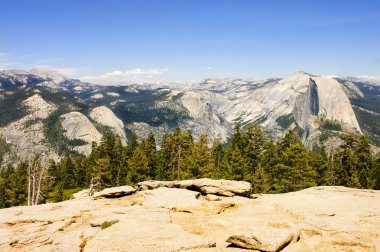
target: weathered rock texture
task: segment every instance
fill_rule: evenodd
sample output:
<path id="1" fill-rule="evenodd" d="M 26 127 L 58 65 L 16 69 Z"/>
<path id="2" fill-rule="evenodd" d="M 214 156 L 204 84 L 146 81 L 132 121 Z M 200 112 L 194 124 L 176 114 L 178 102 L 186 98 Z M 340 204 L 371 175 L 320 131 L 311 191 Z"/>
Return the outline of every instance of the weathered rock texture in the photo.
<path id="1" fill-rule="evenodd" d="M 266 251 L 323 251 L 378 251 L 380 247 L 380 191 L 351 189 L 342 187 L 316 187 L 292 193 L 273 195 L 261 195 L 254 199 L 236 196 L 231 197 L 203 195 L 199 192 L 176 188 L 161 188 L 151 190 L 137 191 L 133 194 L 125 197 L 111 199 L 107 198 L 97 200 L 87 197 L 56 203 L 30 207 L 24 206 L 0 210 L 0 251 L 156 251 L 248 251 L 242 247 Z"/>
<path id="2" fill-rule="evenodd" d="M 103 135 L 99 133 L 95 127 L 91 122 L 86 116 L 79 112 L 71 112 L 60 116 L 64 119 L 61 123 L 66 137 L 71 140 L 77 139 L 85 141 L 87 144 L 75 147 L 74 149 L 80 153 L 87 155 L 91 154 L 91 146 L 93 141 L 99 143 Z"/>
<path id="3" fill-rule="evenodd" d="M 18 157 L 7 157 L 12 161 L 19 159 L 29 159 L 33 154 L 38 153 L 56 160 L 58 159 L 58 155 L 45 140 L 44 131 L 43 132 L 44 127 L 43 120 L 47 118 L 52 113 L 57 109 L 57 106 L 44 100 L 38 93 L 37 93 L 24 100 L 23 105 L 27 107 L 28 114 L 19 120 L 15 121 L 0 129 L 0 135 L 4 137 L 8 143 L 12 144 L 12 155 L 16 156 Z"/>
<path id="4" fill-rule="evenodd" d="M 124 127 L 124 123 L 108 108 L 104 106 L 93 108 L 89 115 L 93 120 L 102 125 L 110 128 L 113 133 L 120 137 L 123 144 L 126 144 L 126 136 Z"/>
<path id="5" fill-rule="evenodd" d="M 225 196 L 243 195 L 249 193 L 251 189 L 251 184 L 247 182 L 242 181 L 220 180 L 214 180 L 206 178 L 191 180 L 171 181 L 147 181 L 141 182 L 137 184 L 138 189 L 141 190 L 154 189 L 162 187 L 173 188 L 179 188 L 192 190 L 200 192 L 204 194 L 213 194 Z"/>
<path id="6" fill-rule="evenodd" d="M 290 243 L 299 240 L 299 230 L 292 230 L 289 226 L 285 225 L 284 226 L 274 227 L 252 227 L 252 230 L 244 232 L 239 235 L 233 235 L 227 239 L 227 241 L 239 247 L 249 249 L 254 249 L 262 251 L 266 251 L 270 252 L 275 251 L 279 251 L 285 247 Z"/>
<path id="7" fill-rule="evenodd" d="M 137 190 L 130 186 L 118 186 L 120 187 L 107 188 L 101 191 L 94 193 L 93 197 L 94 199 L 105 198 L 115 198 L 125 196 L 133 193 Z"/>

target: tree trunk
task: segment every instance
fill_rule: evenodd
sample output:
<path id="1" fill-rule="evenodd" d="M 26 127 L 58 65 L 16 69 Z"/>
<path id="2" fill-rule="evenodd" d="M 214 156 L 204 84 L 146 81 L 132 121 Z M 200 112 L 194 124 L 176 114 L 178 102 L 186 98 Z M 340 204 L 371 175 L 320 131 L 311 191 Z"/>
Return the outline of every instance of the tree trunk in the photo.
<path id="1" fill-rule="evenodd" d="M 32 205 L 31 204 L 31 168 L 29 163 L 28 165 L 28 197 L 27 195 L 28 206 Z"/>
<path id="2" fill-rule="evenodd" d="M 179 181 L 181 178 L 181 145 L 179 145 L 178 148 L 178 156 L 177 171 L 177 177 Z"/>
<path id="3" fill-rule="evenodd" d="M 37 189 L 34 201 L 34 205 L 37 205 L 40 197 L 41 191 L 41 187 L 42 181 L 45 175 L 45 170 L 46 170 L 44 166 L 43 164 L 39 172 L 40 173 L 39 176 L 37 187 Z"/>

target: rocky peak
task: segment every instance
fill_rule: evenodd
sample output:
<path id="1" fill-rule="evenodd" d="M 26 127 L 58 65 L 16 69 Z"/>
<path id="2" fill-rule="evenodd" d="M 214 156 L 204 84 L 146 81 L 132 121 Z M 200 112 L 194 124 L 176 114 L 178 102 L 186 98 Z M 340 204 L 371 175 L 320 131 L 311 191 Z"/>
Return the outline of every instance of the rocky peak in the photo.
<path id="1" fill-rule="evenodd" d="M 58 73 L 57 71 L 53 70 L 44 69 L 38 68 L 34 68 L 29 71 L 30 73 L 45 79 L 48 80 L 52 81 L 58 84 L 66 80 L 68 80 L 69 79 L 65 77 Z"/>
<path id="2" fill-rule="evenodd" d="M 93 109 L 91 111 L 89 115 L 93 120 L 102 125 L 105 126 L 109 127 L 114 134 L 118 135 L 121 139 L 123 144 L 125 145 L 127 140 L 125 132 L 125 128 L 124 124 L 108 107 L 104 106 L 100 106 Z"/>

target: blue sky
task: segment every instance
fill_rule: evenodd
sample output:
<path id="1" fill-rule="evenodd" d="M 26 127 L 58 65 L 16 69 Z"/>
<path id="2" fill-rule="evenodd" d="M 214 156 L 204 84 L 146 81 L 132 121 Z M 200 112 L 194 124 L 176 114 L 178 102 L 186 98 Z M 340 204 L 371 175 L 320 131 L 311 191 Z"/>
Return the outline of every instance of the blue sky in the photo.
<path id="1" fill-rule="evenodd" d="M 249 1 L 231 0 L 175 0 L 127 0 L 82 1 L 22 0 L 0 0 L 0 69 L 27 69 L 38 67 L 54 69 L 72 77 L 81 77 L 94 82 L 171 80 L 197 80 L 210 77 L 281 77 L 296 71 L 302 70 L 316 74 L 328 74 L 341 76 L 372 75 L 380 75 L 380 1 L 360 0 L 313 0 L 295 1 L 253 0 Z"/>

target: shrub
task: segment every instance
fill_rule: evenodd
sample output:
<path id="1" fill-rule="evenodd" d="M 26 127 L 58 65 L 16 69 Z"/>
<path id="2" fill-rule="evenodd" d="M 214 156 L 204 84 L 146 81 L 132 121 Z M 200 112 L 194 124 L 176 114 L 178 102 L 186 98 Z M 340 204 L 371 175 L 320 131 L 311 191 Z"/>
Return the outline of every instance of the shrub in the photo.
<path id="1" fill-rule="evenodd" d="M 105 229 L 119 222 L 118 220 L 114 220 L 110 221 L 106 221 L 102 223 L 101 228 L 101 229 Z"/>

